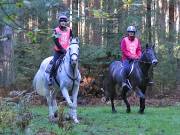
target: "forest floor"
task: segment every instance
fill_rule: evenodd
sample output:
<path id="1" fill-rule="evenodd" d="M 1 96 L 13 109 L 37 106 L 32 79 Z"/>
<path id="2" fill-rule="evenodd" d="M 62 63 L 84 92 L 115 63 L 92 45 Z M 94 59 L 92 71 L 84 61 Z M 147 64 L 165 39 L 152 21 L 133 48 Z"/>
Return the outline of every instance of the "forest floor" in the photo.
<path id="1" fill-rule="evenodd" d="M 180 105 L 180 91 L 177 91 L 176 93 L 169 95 L 156 95 L 156 97 L 146 97 L 146 105 L 149 106 L 159 107 L 162 106 L 167 106 Z M 83 106 L 87 106 L 105 105 L 109 105 L 110 103 L 110 101 L 108 101 L 104 102 L 104 99 L 102 97 L 98 97 L 92 96 L 88 95 L 90 96 L 83 97 L 79 97 L 78 100 L 78 105 Z M 139 97 L 138 97 L 134 94 L 132 94 L 132 95 L 128 97 L 128 102 L 129 100 L 130 105 L 134 106 L 138 106 L 139 104 Z M 32 101 L 32 104 L 35 105 L 41 105 L 46 104 L 46 100 L 43 98 L 37 95 L 36 95 Z M 115 102 L 116 105 L 122 105 L 125 103 L 120 99 L 116 99 Z M 66 103 L 62 97 L 60 98 L 56 98 L 58 99 L 58 103 L 62 104 L 66 104 Z"/>
<path id="2" fill-rule="evenodd" d="M 114 116 L 111 112 L 111 107 L 109 101 L 105 102 L 102 101 L 102 98 L 89 95 L 84 97 L 79 95 L 78 102 L 78 116 L 80 120 L 80 124 L 76 125 L 72 124 L 72 121 L 67 121 L 63 119 L 56 124 L 50 123 L 48 120 L 48 108 L 46 104 L 46 100 L 38 95 L 34 91 L 32 94 L 31 104 L 27 104 L 31 106 L 29 106 L 30 112 L 22 114 L 31 114 L 32 118 L 30 124 L 28 128 L 30 133 L 37 135 L 81 135 L 79 134 L 88 135 L 113 135 L 132 135 L 136 134 L 141 135 L 153 135 L 157 134 L 162 135 L 168 135 L 172 134 L 175 135 L 179 135 L 180 131 L 178 127 L 180 126 L 179 116 L 180 96 L 180 91 L 177 91 L 172 94 L 160 94 L 153 97 L 146 97 L 146 105 L 145 114 L 141 115 L 137 113 L 139 108 L 139 98 L 134 94 L 133 94 L 127 98 L 132 106 L 130 115 L 125 112 L 126 108 L 122 100 L 115 100 L 115 105 L 118 112 Z M 62 97 L 58 95 L 58 104 L 60 116 L 64 117 L 68 110 L 66 103 Z M 4 134 L 8 133 L 10 129 L 5 125 L 4 126 L 8 128 L 0 129 L 0 133 Z M 16 95 L 14 98 L 12 96 L 13 102 L 19 103 Z M 15 90 L 13 94 L 11 91 L 11 96 L 17 94 L 23 93 L 16 91 Z M 17 129 L 19 130 L 13 132 L 16 132 L 19 134 L 21 130 Z M 5 95 L 5 99 L 8 95 Z"/>
<path id="3" fill-rule="evenodd" d="M 30 126 L 32 131 L 37 135 L 94 135 L 180 135 L 180 131 L 179 127 L 180 125 L 180 121 L 179 112 L 180 114 L 179 106 L 157 107 L 147 107 L 144 115 L 138 114 L 138 106 L 132 106 L 132 111 L 129 115 L 125 111 L 125 106 L 118 106 L 117 109 L 118 113 L 112 115 L 110 106 L 82 107 L 78 107 L 78 116 L 81 124 L 75 125 L 68 121 L 63 121 L 63 128 L 61 123 L 57 124 L 52 124 L 48 122 L 47 116 L 48 111 L 46 106 L 34 106 L 32 109 L 33 114 L 37 114 L 39 116 L 32 120 Z M 67 108 L 65 108 L 65 113 L 67 113 Z"/>
<path id="4" fill-rule="evenodd" d="M 146 105 L 149 106 L 164 106 L 179 105 L 180 103 L 180 90 L 176 90 L 174 93 L 168 94 L 156 94 L 155 96 L 151 97 L 146 97 Z M 104 102 L 102 97 L 97 97 L 93 95 L 89 95 L 85 96 L 79 96 L 78 99 L 78 104 L 82 106 L 87 105 L 106 105 L 110 104 L 110 101 L 108 101 Z M 34 105 L 41 105 L 46 104 L 46 99 L 40 96 L 35 93 L 31 102 Z M 139 98 L 134 94 L 130 94 L 132 95 L 128 97 L 128 100 L 131 105 L 139 105 Z M 0 98 L 9 97 L 9 92 L 4 90 L 5 89 L 0 89 Z M 63 98 L 61 97 L 63 96 L 58 96 L 58 98 L 57 99 L 60 104 L 65 103 Z M 120 98 L 115 100 L 115 104 L 123 104 L 123 102 Z"/>

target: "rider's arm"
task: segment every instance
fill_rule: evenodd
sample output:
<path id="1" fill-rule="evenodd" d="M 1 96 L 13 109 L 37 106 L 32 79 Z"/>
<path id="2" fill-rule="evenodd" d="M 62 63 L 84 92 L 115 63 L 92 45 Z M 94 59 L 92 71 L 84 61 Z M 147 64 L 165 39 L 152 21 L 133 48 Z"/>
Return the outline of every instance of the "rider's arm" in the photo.
<path id="1" fill-rule="evenodd" d="M 61 46 L 61 45 L 58 40 L 58 37 L 56 31 L 54 31 L 54 33 L 53 40 L 56 46 L 61 50 L 65 49 Z"/>

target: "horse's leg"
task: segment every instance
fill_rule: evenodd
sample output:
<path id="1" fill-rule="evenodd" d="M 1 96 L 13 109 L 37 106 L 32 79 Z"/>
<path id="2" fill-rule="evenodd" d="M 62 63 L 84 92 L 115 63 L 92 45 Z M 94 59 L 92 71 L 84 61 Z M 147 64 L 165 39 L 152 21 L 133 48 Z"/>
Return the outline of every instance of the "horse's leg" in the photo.
<path id="1" fill-rule="evenodd" d="M 79 84 L 76 88 L 75 86 L 72 92 L 72 93 L 73 106 L 75 107 L 71 108 L 70 107 L 70 111 L 73 119 L 75 123 L 79 123 L 79 120 L 77 118 L 77 99 L 79 88 Z"/>
<path id="2" fill-rule="evenodd" d="M 116 113 L 117 112 L 114 105 L 114 98 L 116 93 L 115 90 L 115 84 L 113 85 L 114 84 L 110 81 L 107 86 L 108 88 L 109 91 L 110 89 L 110 97 L 112 110 L 112 113 Z"/>
<path id="3" fill-rule="evenodd" d="M 127 89 L 123 89 L 122 92 L 122 98 L 124 102 L 125 103 L 127 108 L 126 112 L 129 113 L 131 112 L 130 105 L 127 99 L 126 92 L 127 94 Z"/>
<path id="4" fill-rule="evenodd" d="M 53 108 L 54 117 L 57 118 L 58 116 L 58 110 L 56 98 L 56 95 L 54 93 L 52 103 L 53 106 L 52 110 Z"/>
<path id="5" fill-rule="evenodd" d="M 62 90 L 62 94 L 64 98 L 65 98 L 67 102 L 69 107 L 72 108 L 73 108 L 73 104 L 71 100 L 68 92 L 66 88 L 63 88 Z"/>
<path id="6" fill-rule="evenodd" d="M 46 96 L 47 101 L 49 112 L 49 118 L 51 122 L 54 117 L 53 107 L 52 102 L 52 95 L 51 97 L 50 93 L 47 95 Z"/>
<path id="7" fill-rule="evenodd" d="M 145 98 L 140 98 L 140 106 L 139 113 L 142 114 L 144 113 L 145 105 Z"/>
<path id="8" fill-rule="evenodd" d="M 142 96 L 140 98 L 140 106 L 139 113 L 142 114 L 144 113 L 145 105 L 145 98 L 146 97 Z M 145 94 L 145 90 L 140 91 L 144 94 Z"/>
<path id="9" fill-rule="evenodd" d="M 111 99 L 111 101 L 112 113 L 116 113 L 117 112 L 114 105 L 114 97 L 109 98 Z"/>
<path id="10" fill-rule="evenodd" d="M 49 91 L 49 92 L 46 96 L 47 101 L 48 105 L 49 113 L 49 120 L 52 122 L 56 122 L 57 120 L 57 116 L 56 118 L 57 114 L 54 113 L 57 113 L 57 105 L 55 97 L 56 99 L 56 97 L 54 93 L 51 92 L 53 91 Z"/>
<path id="11" fill-rule="evenodd" d="M 76 109 L 74 112 L 73 108 L 76 108 L 72 102 L 70 98 L 69 94 L 66 88 L 63 88 L 62 90 L 62 94 L 63 96 L 66 100 L 68 104 L 69 108 L 69 114 L 70 118 L 72 118 L 73 119 L 75 123 L 78 123 L 78 119 L 76 122 L 73 118 L 75 116 L 72 116 L 76 113 Z M 73 110 L 73 111 L 72 112 L 72 110 Z"/>

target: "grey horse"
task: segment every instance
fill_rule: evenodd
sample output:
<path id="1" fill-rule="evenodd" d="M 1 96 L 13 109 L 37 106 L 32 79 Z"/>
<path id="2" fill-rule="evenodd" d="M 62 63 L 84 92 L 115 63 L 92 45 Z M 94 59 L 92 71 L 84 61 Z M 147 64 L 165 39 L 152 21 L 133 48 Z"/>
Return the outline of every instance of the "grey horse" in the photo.
<path id="1" fill-rule="evenodd" d="M 78 44 L 79 42 L 77 38 L 73 38 L 71 41 L 70 46 L 67 50 L 67 52 L 61 64 L 57 70 L 57 74 L 56 74 L 55 78 L 54 78 L 59 85 L 59 89 L 62 93 L 63 96 L 66 100 L 68 104 L 69 108 L 69 117 L 73 119 L 75 123 L 79 123 L 79 121 L 77 118 L 77 99 L 79 88 L 81 77 L 78 67 L 79 50 L 79 46 Z M 49 116 L 50 120 L 54 119 L 55 115 L 56 117 L 57 109 L 57 104 L 56 99 L 55 92 L 51 90 L 49 90 L 48 83 L 49 74 L 45 72 L 46 69 L 49 63 L 52 59 L 54 57 L 49 57 L 45 59 L 44 59 L 41 64 L 39 69 L 34 78 L 33 83 L 34 88 L 37 92 L 39 95 L 44 96 L 46 97 L 49 109 Z M 72 91 L 72 100 L 69 95 L 69 91 Z"/>

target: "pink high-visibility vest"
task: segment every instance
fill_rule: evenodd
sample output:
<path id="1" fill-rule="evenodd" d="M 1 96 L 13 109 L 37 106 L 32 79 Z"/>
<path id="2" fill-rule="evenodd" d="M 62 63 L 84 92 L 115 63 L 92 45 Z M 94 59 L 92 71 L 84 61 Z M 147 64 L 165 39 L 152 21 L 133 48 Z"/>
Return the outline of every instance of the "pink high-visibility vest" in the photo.
<path id="1" fill-rule="evenodd" d="M 58 27 L 55 28 L 56 33 L 60 35 L 58 39 L 58 41 L 63 48 L 66 49 L 69 47 L 70 43 L 70 28 L 69 27 L 65 28 L 68 30 L 64 31 L 63 31 Z M 54 46 L 54 49 L 57 51 L 61 50 L 56 46 Z"/>
<path id="2" fill-rule="evenodd" d="M 127 38 L 129 37 L 125 37 L 126 48 L 128 52 L 129 51 L 132 55 L 137 55 L 137 52 L 136 51 L 138 47 L 138 39 L 136 38 L 132 41 Z"/>

